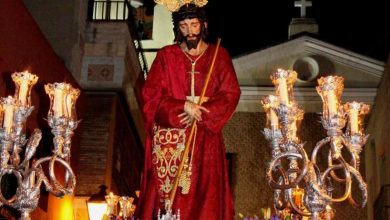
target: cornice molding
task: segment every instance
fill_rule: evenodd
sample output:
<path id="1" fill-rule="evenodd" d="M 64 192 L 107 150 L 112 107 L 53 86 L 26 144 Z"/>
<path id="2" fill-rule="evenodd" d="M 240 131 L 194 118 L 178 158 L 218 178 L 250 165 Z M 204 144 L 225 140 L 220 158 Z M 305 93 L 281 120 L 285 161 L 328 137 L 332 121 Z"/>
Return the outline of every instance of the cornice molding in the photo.
<path id="1" fill-rule="evenodd" d="M 374 77 L 380 79 L 383 75 L 385 63 L 371 58 L 325 42 L 308 36 L 302 36 L 300 37 L 265 49 L 264 49 L 248 54 L 233 58 L 234 67 L 235 66 L 237 72 L 243 72 L 263 64 L 270 62 L 270 60 L 275 60 L 293 56 L 295 54 L 305 51 L 312 54 L 322 55 L 332 60 L 332 62 L 339 63 L 348 66 L 353 69 L 361 70 Z"/>

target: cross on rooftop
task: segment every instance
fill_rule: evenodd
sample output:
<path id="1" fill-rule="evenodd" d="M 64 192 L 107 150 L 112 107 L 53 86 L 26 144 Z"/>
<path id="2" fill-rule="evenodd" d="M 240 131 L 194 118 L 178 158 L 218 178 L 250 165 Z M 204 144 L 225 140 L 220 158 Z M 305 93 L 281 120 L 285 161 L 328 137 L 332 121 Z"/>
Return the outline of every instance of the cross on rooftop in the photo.
<path id="1" fill-rule="evenodd" d="M 295 1 L 294 4 L 295 7 L 300 7 L 301 16 L 302 18 L 306 17 L 306 7 L 310 7 L 312 6 L 312 2 L 311 1 L 301 0 L 299 1 Z"/>

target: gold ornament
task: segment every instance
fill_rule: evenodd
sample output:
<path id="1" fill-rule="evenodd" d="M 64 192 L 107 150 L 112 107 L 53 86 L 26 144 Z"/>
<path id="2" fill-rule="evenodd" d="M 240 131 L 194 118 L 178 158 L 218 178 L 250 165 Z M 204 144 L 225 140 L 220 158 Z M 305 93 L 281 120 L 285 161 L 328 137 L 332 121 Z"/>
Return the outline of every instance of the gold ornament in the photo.
<path id="1" fill-rule="evenodd" d="M 185 164 L 183 168 L 183 170 L 180 176 L 178 186 L 182 188 L 181 192 L 183 193 L 181 194 L 188 194 L 190 189 L 191 183 L 191 173 L 192 175 L 191 169 L 191 165 L 188 165 L 188 159 L 187 157 Z"/>
<path id="2" fill-rule="evenodd" d="M 192 3 L 199 7 L 201 7 L 205 6 L 208 2 L 208 0 L 154 0 L 156 4 L 165 5 L 170 12 L 174 12 L 178 10 L 179 10 L 180 7 L 186 4 L 188 4 Z"/>

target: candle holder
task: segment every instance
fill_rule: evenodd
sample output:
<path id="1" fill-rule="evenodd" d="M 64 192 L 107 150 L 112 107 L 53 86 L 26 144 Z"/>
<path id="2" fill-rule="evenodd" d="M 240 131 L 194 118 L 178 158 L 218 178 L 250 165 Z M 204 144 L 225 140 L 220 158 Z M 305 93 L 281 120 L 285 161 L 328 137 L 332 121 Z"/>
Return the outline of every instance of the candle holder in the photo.
<path id="1" fill-rule="evenodd" d="M 136 207 L 135 206 L 133 203 L 134 202 L 134 198 L 133 197 L 123 196 L 119 198 L 119 202 L 121 209 L 119 216 L 121 216 L 123 220 L 131 220 L 133 217 L 135 210 Z"/>
<path id="2" fill-rule="evenodd" d="M 115 195 L 111 192 L 109 194 L 105 196 L 105 197 L 107 204 L 107 213 L 108 219 L 116 219 L 116 218 L 118 215 L 118 208 L 119 196 Z"/>
<path id="3" fill-rule="evenodd" d="M 172 210 L 170 209 L 167 210 L 165 214 L 162 214 L 160 208 L 158 211 L 158 218 L 156 219 L 161 220 L 180 220 L 180 210 L 177 211 L 177 214 L 173 214 Z"/>
<path id="4" fill-rule="evenodd" d="M 21 73 L 13 73 L 12 78 L 16 85 L 16 89 L 14 97 L 1 98 L 1 102 L 0 115 L 3 123 L 0 129 L 0 182 L 8 175 L 14 175 L 17 180 L 17 186 L 16 193 L 10 198 L 5 198 L 2 191 L 0 189 L 0 205 L 6 205 L 17 209 L 21 214 L 20 220 L 30 220 L 30 212 L 36 209 L 40 196 L 40 188 L 43 183 L 48 191 L 58 197 L 73 194 L 76 182 L 75 176 L 70 164 L 71 139 L 78 124 L 76 114 L 54 114 L 55 110 L 52 103 L 49 112 L 47 120 L 54 136 L 53 140 L 54 146 L 53 154 L 36 160 L 32 160 L 42 136 L 40 129 L 35 129 L 27 140 L 24 129 L 27 119 L 35 108 L 31 104 L 31 100 L 30 96 L 32 87 L 38 80 L 37 76 L 27 72 Z M 54 92 L 46 87 L 51 87 L 50 84 L 45 86 L 46 92 L 48 93 L 51 103 L 57 101 L 57 107 L 61 106 L 61 109 L 65 109 L 67 105 L 74 111 L 76 99 L 79 97 L 80 91 L 65 83 L 61 83 L 60 91 Z M 63 183 L 57 180 L 54 163 L 58 163 L 64 167 L 65 171 L 65 177 Z M 42 163 L 48 163 L 48 176 L 46 176 L 42 167 Z M 72 100 L 67 102 L 68 99 Z"/>
<path id="5" fill-rule="evenodd" d="M 323 116 L 326 117 L 331 118 L 335 116 L 338 116 L 344 112 L 340 111 L 339 112 L 340 104 L 340 100 L 344 87 L 344 83 L 343 85 L 344 80 L 342 77 L 338 76 L 330 76 L 326 77 L 322 77 L 318 80 L 319 86 L 316 87 L 317 91 L 321 97 L 323 102 Z M 339 114 L 336 113 L 341 113 Z"/>
<path id="6" fill-rule="evenodd" d="M 276 88 L 276 94 L 279 98 L 281 103 L 285 105 L 288 105 L 290 101 L 294 101 L 293 90 L 293 85 L 297 78 L 297 72 L 290 70 L 279 69 L 281 68 L 278 69 L 272 73 L 270 77 L 272 81 Z"/>
<path id="7" fill-rule="evenodd" d="M 22 72 L 17 72 L 12 74 L 12 78 L 15 84 L 15 94 L 14 98 L 20 102 L 21 106 L 31 106 L 31 91 L 32 87 L 36 84 L 38 80 L 37 76 L 26 71 Z"/>
<path id="8" fill-rule="evenodd" d="M 270 96 L 261 101 L 269 122 L 264 129 L 265 138 L 269 141 L 272 152 L 272 157 L 267 170 L 267 179 L 269 184 L 274 190 L 274 206 L 277 211 L 289 210 L 302 216 L 311 216 L 311 220 L 324 219 L 332 219 L 335 213 L 331 206 L 335 202 L 341 202 L 347 200 L 356 207 L 364 207 L 367 201 L 367 186 L 359 171 L 360 159 L 359 155 L 367 139 L 363 131 L 362 125 L 363 117 L 369 112 L 369 106 L 362 103 L 353 102 L 342 105 L 340 100 L 343 88 L 343 78 L 338 76 L 323 77 L 318 80 L 319 84 L 317 91 L 323 100 L 323 113 L 321 119 L 322 125 L 327 131 L 327 137 L 317 142 L 311 155 L 310 160 L 305 150 L 302 142 L 296 137 L 297 125 L 303 118 L 304 112 L 298 106 L 294 99 L 292 85 L 295 80 L 293 71 L 279 69 L 271 75 L 271 79 L 275 85 L 277 97 Z M 329 145 L 327 166 L 323 171 L 317 164 L 317 154 Z M 357 182 L 362 195 L 360 204 L 354 200 L 351 190 L 353 177 Z M 332 194 L 334 182 L 345 184 L 344 194 L 336 199 Z M 342 150 L 350 155 L 350 161 L 345 160 Z M 277 126 L 273 126 L 272 122 L 278 121 Z M 348 121 L 348 127 L 344 128 Z M 340 177 L 340 171 L 344 176 Z"/>

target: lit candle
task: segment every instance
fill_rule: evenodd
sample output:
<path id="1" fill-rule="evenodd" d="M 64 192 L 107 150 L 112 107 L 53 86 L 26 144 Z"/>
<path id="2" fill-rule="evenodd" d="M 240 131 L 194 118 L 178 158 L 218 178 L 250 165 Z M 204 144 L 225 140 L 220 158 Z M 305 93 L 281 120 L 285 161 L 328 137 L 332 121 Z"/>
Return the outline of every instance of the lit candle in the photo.
<path id="1" fill-rule="evenodd" d="M 278 118 L 276 113 L 274 109 L 270 108 L 270 119 L 271 127 L 273 128 L 277 128 L 278 126 Z"/>
<path id="2" fill-rule="evenodd" d="M 108 204 L 109 208 L 109 213 L 112 214 L 114 213 L 114 195 L 111 191 L 109 194 L 109 200 Z"/>
<path id="3" fill-rule="evenodd" d="M 288 92 L 286 78 L 280 77 L 279 80 L 279 94 L 280 102 L 285 105 L 288 105 L 289 100 L 288 99 Z"/>
<path id="4" fill-rule="evenodd" d="M 28 103 L 29 99 L 28 94 L 29 96 L 29 90 L 30 90 L 32 86 L 36 84 L 38 80 L 37 76 L 27 71 L 23 71 L 25 72 L 16 72 L 12 74 L 12 79 L 15 83 L 18 89 L 17 90 L 17 94 L 15 94 L 14 98 L 17 99 L 22 106 L 25 106 L 31 103 Z"/>
<path id="5" fill-rule="evenodd" d="M 30 176 L 30 183 L 29 181 L 30 187 L 34 187 L 35 185 L 35 171 L 31 171 Z"/>
<path id="6" fill-rule="evenodd" d="M 266 212 L 265 219 L 269 220 L 271 216 L 271 209 L 268 207 L 266 210 Z"/>
<path id="7" fill-rule="evenodd" d="M 54 95 L 53 108 L 54 116 L 59 117 L 63 116 L 63 92 L 62 88 L 59 88 L 55 87 L 54 90 Z"/>
<path id="8" fill-rule="evenodd" d="M 73 107 L 72 95 L 70 92 L 68 95 L 67 93 L 66 100 L 66 112 L 67 112 L 66 116 L 71 118 L 72 116 L 72 105 Z"/>
<path id="9" fill-rule="evenodd" d="M 357 133 L 358 131 L 358 109 L 352 108 L 349 110 L 349 114 L 350 124 L 351 134 Z"/>
<path id="10" fill-rule="evenodd" d="M 20 85 L 18 97 L 18 99 L 23 106 L 26 105 L 27 100 L 28 84 L 28 79 L 22 79 Z"/>
<path id="11" fill-rule="evenodd" d="M 6 103 L 3 105 L 4 111 L 4 115 L 3 126 L 8 134 L 9 133 L 10 133 L 13 123 L 14 107 L 14 106 L 15 105 Z M 11 98 L 10 96 L 9 98 Z"/>
<path id="12" fill-rule="evenodd" d="M 326 205 L 326 207 L 323 218 L 325 220 L 331 220 L 333 219 L 335 214 L 330 205 Z"/>
<path id="13" fill-rule="evenodd" d="M 303 193 L 303 189 L 302 189 L 297 186 L 293 191 L 293 196 L 294 202 L 297 207 L 301 207 L 302 205 L 302 199 Z"/>
<path id="14" fill-rule="evenodd" d="M 334 92 L 334 90 L 328 90 L 327 99 L 328 105 L 329 117 L 331 117 L 337 113 L 337 103 L 336 98 Z"/>
<path id="15" fill-rule="evenodd" d="M 267 122 L 270 125 L 271 129 L 277 129 L 278 127 L 278 117 L 276 113 L 275 109 L 278 108 L 279 102 L 278 97 L 272 95 L 268 95 L 264 100 L 262 100 L 263 107 L 267 112 Z"/>
<path id="16" fill-rule="evenodd" d="M 263 217 L 264 220 L 269 220 L 271 216 L 271 210 L 268 206 L 268 208 L 261 208 L 261 210 Z"/>
<path id="17" fill-rule="evenodd" d="M 296 123 L 297 123 L 295 119 L 291 126 L 291 138 L 294 142 L 296 139 L 297 126 Z"/>
<path id="18" fill-rule="evenodd" d="M 119 200 L 119 196 L 115 195 L 111 192 L 108 194 L 110 195 L 106 195 L 105 197 L 108 207 L 108 213 L 109 217 L 111 215 L 116 215 L 117 213 L 117 204 Z"/>
<path id="19" fill-rule="evenodd" d="M 76 118 L 75 105 L 76 101 L 80 94 L 80 90 L 72 87 L 70 84 L 67 84 L 66 89 L 67 87 L 66 92 L 67 92 L 65 100 L 66 114 L 67 117 L 75 119 Z"/>

